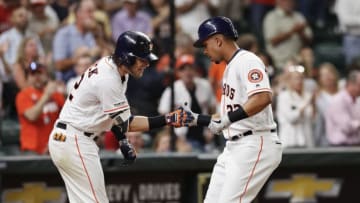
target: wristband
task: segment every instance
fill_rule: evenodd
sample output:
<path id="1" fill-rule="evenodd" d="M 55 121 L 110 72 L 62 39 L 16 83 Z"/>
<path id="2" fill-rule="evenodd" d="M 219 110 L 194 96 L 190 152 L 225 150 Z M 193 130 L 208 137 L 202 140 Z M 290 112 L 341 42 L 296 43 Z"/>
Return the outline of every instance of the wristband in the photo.
<path id="1" fill-rule="evenodd" d="M 207 115 L 200 115 L 202 114 L 198 115 L 197 122 L 197 126 L 207 126 L 209 125 L 211 120 L 211 116 Z"/>
<path id="2" fill-rule="evenodd" d="M 150 130 L 155 128 L 159 128 L 164 126 L 168 123 L 166 123 L 166 119 L 164 115 L 160 116 L 152 117 L 148 117 L 149 129 Z"/>
<path id="3" fill-rule="evenodd" d="M 233 122 L 241 120 L 245 118 L 249 117 L 247 113 L 245 111 L 240 105 L 239 108 L 236 110 L 232 112 L 229 112 L 228 115 L 230 122 Z"/>

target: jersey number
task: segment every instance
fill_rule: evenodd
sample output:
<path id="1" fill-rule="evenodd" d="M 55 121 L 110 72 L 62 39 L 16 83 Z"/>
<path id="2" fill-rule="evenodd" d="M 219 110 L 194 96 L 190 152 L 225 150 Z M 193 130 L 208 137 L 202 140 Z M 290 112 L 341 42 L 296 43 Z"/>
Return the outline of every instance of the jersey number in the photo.
<path id="1" fill-rule="evenodd" d="M 94 66 L 91 66 L 88 71 L 88 78 L 89 78 L 94 74 L 98 74 L 98 68 L 96 67 L 97 65 L 97 63 L 95 63 Z M 74 90 L 78 89 L 85 76 L 85 74 L 84 72 L 81 76 L 80 80 L 76 82 L 75 82 L 74 86 Z M 70 92 L 69 99 L 71 102 L 73 98 L 73 96 Z"/>
<path id="2" fill-rule="evenodd" d="M 241 108 L 241 105 L 239 104 L 234 104 L 232 105 L 226 105 L 227 111 L 230 112 L 236 111 L 240 106 Z"/>

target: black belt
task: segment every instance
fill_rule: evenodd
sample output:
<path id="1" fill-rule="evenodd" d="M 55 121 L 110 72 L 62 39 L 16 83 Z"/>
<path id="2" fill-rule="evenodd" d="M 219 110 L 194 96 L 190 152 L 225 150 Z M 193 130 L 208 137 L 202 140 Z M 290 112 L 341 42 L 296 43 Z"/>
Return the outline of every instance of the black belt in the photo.
<path id="1" fill-rule="evenodd" d="M 240 137 L 244 137 L 247 136 L 252 135 L 255 133 L 251 130 L 249 130 L 245 132 L 244 133 L 232 136 L 229 140 L 234 141 L 238 140 Z M 271 128 L 270 133 L 275 133 L 276 131 L 276 129 L 272 129 Z M 266 131 L 262 131 L 260 132 L 264 132 Z"/>
<path id="2" fill-rule="evenodd" d="M 56 125 L 56 127 L 66 130 L 67 128 L 67 124 L 60 122 L 59 121 Z M 84 135 L 88 137 L 92 137 L 90 136 L 94 135 L 94 133 L 84 132 L 83 133 Z M 97 140 L 98 136 L 97 136 L 93 138 L 95 142 Z"/>

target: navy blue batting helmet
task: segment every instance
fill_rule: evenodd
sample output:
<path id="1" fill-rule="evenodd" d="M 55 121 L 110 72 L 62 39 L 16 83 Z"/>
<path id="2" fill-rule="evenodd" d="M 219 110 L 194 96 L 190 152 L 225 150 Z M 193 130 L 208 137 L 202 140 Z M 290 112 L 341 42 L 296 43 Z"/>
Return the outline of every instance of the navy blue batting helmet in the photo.
<path id="1" fill-rule="evenodd" d="M 198 31 L 198 39 L 194 44 L 195 47 L 203 47 L 203 42 L 207 39 L 213 35 L 218 34 L 222 34 L 235 40 L 238 38 L 238 34 L 232 22 L 229 18 L 222 16 L 217 16 L 206 20 L 199 26 Z"/>
<path id="2" fill-rule="evenodd" d="M 141 32 L 135 31 L 127 31 L 123 33 L 118 37 L 114 54 L 114 57 L 122 64 L 129 67 L 133 65 L 134 65 L 135 61 L 136 61 L 136 57 L 148 60 L 150 62 L 158 59 L 158 58 L 155 54 L 151 52 L 152 50 L 152 45 L 153 47 L 151 40 L 148 36 Z"/>

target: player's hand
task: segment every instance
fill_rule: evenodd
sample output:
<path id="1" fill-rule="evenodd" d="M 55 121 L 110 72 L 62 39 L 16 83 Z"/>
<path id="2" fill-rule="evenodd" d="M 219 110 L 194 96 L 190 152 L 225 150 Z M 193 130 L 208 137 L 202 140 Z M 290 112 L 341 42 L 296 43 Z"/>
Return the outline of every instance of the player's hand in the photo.
<path id="1" fill-rule="evenodd" d="M 175 127 L 176 128 L 180 127 L 189 126 L 189 123 L 192 123 L 194 119 L 193 115 L 189 111 L 185 111 L 183 107 L 180 107 L 174 111 L 167 114 L 166 115 L 166 122 L 167 124 Z"/>
<path id="2" fill-rule="evenodd" d="M 231 123 L 227 114 L 220 119 L 212 119 L 208 127 L 213 134 L 218 134 L 223 130 L 228 127 Z"/>
<path id="3" fill-rule="evenodd" d="M 197 122 L 199 114 L 192 112 L 187 102 L 185 102 L 183 107 L 182 107 L 187 114 L 189 114 L 194 118 L 189 122 L 187 122 L 186 121 L 185 126 L 189 126 L 189 127 L 193 126 L 197 126 Z"/>
<path id="4" fill-rule="evenodd" d="M 119 141 L 121 153 L 123 154 L 124 160 L 123 164 L 126 165 L 130 165 L 134 163 L 136 159 L 136 152 L 132 145 L 131 145 L 127 139 L 123 139 Z"/>

